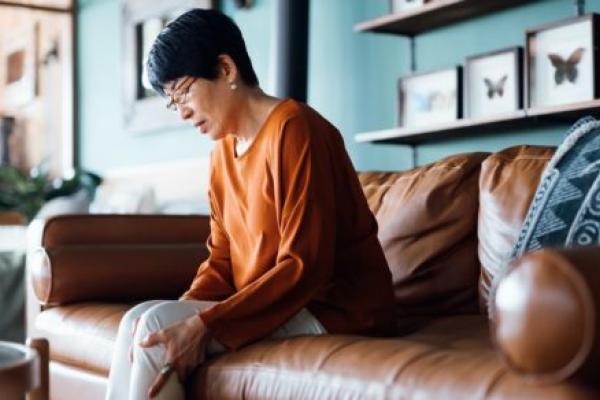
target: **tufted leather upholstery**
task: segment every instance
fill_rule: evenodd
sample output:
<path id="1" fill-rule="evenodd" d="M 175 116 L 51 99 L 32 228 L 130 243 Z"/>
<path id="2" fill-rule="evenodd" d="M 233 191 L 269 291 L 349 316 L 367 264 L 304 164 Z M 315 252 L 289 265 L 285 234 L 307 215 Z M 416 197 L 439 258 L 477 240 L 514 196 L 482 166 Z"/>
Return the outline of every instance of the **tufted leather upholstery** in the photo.
<path id="1" fill-rule="evenodd" d="M 533 146 L 518 146 L 501 151 L 491 155 L 483 163 L 480 178 L 478 230 L 479 258 L 481 265 L 481 274 L 479 282 L 480 309 L 485 313 L 492 279 L 505 267 L 524 220 L 545 166 L 554 153 L 554 149 L 549 147 Z"/>
<path id="2" fill-rule="evenodd" d="M 405 172 L 359 174 L 367 199 L 379 223 L 379 234 L 394 280 L 398 336 L 386 339 L 344 335 L 267 340 L 210 360 L 197 369 L 187 382 L 189 399 L 367 398 L 380 399 L 600 399 L 600 389 L 588 375 L 582 383 L 566 373 L 545 386 L 528 382 L 532 369 L 517 361 L 529 359 L 535 368 L 549 368 L 545 360 L 561 359 L 558 350 L 554 359 L 532 351 L 536 336 L 544 333 L 529 322 L 549 320 L 548 331 L 561 321 L 583 321 L 574 310 L 564 318 L 526 317 L 538 308 L 498 309 L 499 319 L 492 324 L 478 306 L 487 302 L 489 283 L 506 260 L 537 185 L 541 172 L 554 149 L 521 145 L 492 155 L 477 153 L 455 156 Z M 189 283 L 199 262 L 206 256 L 204 244 L 208 231 L 205 217 L 145 216 L 62 216 L 45 222 L 40 246 L 29 264 L 29 275 L 43 309 L 35 318 L 37 333 L 49 338 L 51 351 L 51 394 L 53 399 L 75 399 L 86 387 L 92 398 L 101 398 L 106 382 L 119 320 L 126 310 L 141 301 L 153 298 L 176 298 Z M 554 290 L 575 299 L 579 289 L 556 281 L 545 287 L 524 268 L 524 277 L 513 271 L 508 277 L 523 286 L 523 293 L 537 293 L 543 288 L 551 299 Z M 573 343 L 575 349 L 582 330 L 573 323 L 574 331 L 554 329 L 550 343 Z M 579 272 L 590 291 L 600 293 L 599 275 L 587 267 Z M 598 347 L 593 347 L 582 364 L 586 369 L 597 366 Z M 581 257 L 569 257 L 570 268 L 581 269 Z M 551 253 L 538 265 L 550 265 L 560 257 Z M 596 303 L 590 302 L 585 312 L 600 315 Z M 600 343 L 598 330 L 590 330 L 593 343 Z M 139 282 L 141 269 L 148 278 Z"/>
<path id="3" fill-rule="evenodd" d="M 413 329 L 421 316 L 444 315 L 450 313 L 475 313 L 477 308 L 476 284 L 479 273 L 476 238 L 478 203 L 478 183 L 480 166 L 487 154 L 475 154 L 452 156 L 429 165 L 404 172 L 392 173 L 365 173 L 360 175 L 360 180 L 379 225 L 379 236 L 394 282 L 397 320 L 401 331 Z"/>

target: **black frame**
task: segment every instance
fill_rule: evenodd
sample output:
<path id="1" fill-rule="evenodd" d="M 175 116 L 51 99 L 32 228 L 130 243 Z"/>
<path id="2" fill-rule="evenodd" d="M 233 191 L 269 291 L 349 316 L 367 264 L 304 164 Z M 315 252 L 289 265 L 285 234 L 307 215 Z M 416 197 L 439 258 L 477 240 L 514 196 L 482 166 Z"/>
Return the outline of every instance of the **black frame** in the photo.
<path id="1" fill-rule="evenodd" d="M 569 25 L 588 20 L 591 21 L 592 49 L 593 53 L 592 57 L 593 81 L 593 96 L 596 100 L 600 95 L 600 78 L 598 75 L 598 67 L 600 60 L 600 54 L 598 50 L 598 45 L 600 42 L 600 30 L 598 29 L 600 21 L 600 15 L 595 13 L 591 13 L 578 17 L 574 17 L 546 24 L 530 29 L 526 30 L 525 41 L 526 42 L 525 49 L 525 83 L 524 88 L 525 108 L 529 110 L 533 108 L 531 104 L 532 83 L 531 76 L 532 73 L 531 68 L 532 48 L 531 41 L 534 41 L 537 33 L 548 30 Z M 582 100 L 583 103 L 588 100 Z"/>
<path id="2" fill-rule="evenodd" d="M 474 61 L 507 53 L 514 53 L 516 61 L 514 67 L 516 91 L 515 110 L 516 111 L 523 109 L 523 48 L 520 46 L 515 46 L 469 56 L 465 58 L 464 74 L 464 100 L 463 109 L 465 118 L 472 118 L 470 92 L 470 77 L 471 71 L 470 64 Z"/>
<path id="3" fill-rule="evenodd" d="M 457 66 L 446 68 L 411 74 L 400 77 L 397 81 L 397 117 L 396 126 L 405 127 L 403 115 L 404 98 L 404 94 L 402 90 L 402 82 L 414 78 L 454 70 L 456 74 L 456 91 L 457 95 L 456 104 L 456 120 L 462 119 L 463 113 L 462 107 L 463 91 L 463 70 L 462 66 L 458 65 Z M 448 123 L 446 121 L 442 123 Z"/>

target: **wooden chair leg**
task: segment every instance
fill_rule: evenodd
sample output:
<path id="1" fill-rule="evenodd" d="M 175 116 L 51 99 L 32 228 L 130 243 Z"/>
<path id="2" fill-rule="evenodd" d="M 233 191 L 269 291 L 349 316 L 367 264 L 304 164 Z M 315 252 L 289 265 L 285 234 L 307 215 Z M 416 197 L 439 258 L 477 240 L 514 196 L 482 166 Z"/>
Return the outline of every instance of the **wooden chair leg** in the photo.
<path id="1" fill-rule="evenodd" d="M 49 400 L 49 344 L 47 339 L 43 338 L 28 338 L 26 343 L 28 347 L 35 349 L 38 353 L 40 358 L 40 368 L 39 372 L 40 380 L 40 386 L 28 393 L 25 400 Z"/>

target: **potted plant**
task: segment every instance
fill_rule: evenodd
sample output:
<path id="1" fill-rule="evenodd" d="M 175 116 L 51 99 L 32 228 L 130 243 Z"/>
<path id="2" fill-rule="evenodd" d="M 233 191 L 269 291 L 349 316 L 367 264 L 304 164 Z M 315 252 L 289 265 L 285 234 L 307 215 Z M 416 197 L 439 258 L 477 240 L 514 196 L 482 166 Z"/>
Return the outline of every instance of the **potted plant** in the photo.
<path id="1" fill-rule="evenodd" d="M 82 170 L 77 170 L 71 179 L 50 179 L 46 173 L 40 172 L 41 168 L 33 168 L 28 174 L 12 166 L 0 166 L 0 212 L 15 211 L 23 215 L 29 223 L 46 202 L 57 197 L 70 195 L 82 189 L 87 191 L 91 198 L 102 179 L 98 175 Z"/>

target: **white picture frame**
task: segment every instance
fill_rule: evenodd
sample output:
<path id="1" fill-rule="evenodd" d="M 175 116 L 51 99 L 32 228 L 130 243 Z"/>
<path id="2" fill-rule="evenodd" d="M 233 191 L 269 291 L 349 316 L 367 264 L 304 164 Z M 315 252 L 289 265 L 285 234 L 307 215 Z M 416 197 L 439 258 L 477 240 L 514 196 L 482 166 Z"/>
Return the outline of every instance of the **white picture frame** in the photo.
<path id="1" fill-rule="evenodd" d="M 452 122 L 462 118 L 462 66 L 455 67 L 429 72 L 410 75 L 398 79 L 398 125 L 402 127 L 419 127 L 439 125 Z"/>
<path id="2" fill-rule="evenodd" d="M 425 5 L 429 0 L 389 0 L 389 13 L 393 14 L 410 10 L 417 9 Z"/>
<path id="3" fill-rule="evenodd" d="M 464 96 L 465 101 L 464 108 L 465 117 L 474 119 L 514 113 L 522 108 L 522 65 L 523 49 L 519 46 L 467 57 L 465 61 Z"/>
<path id="4" fill-rule="evenodd" d="M 598 86 L 597 67 L 598 51 L 596 47 L 598 42 L 598 15 L 591 14 L 561 21 L 526 31 L 526 92 L 527 107 L 537 109 L 590 101 L 598 98 Z"/>

